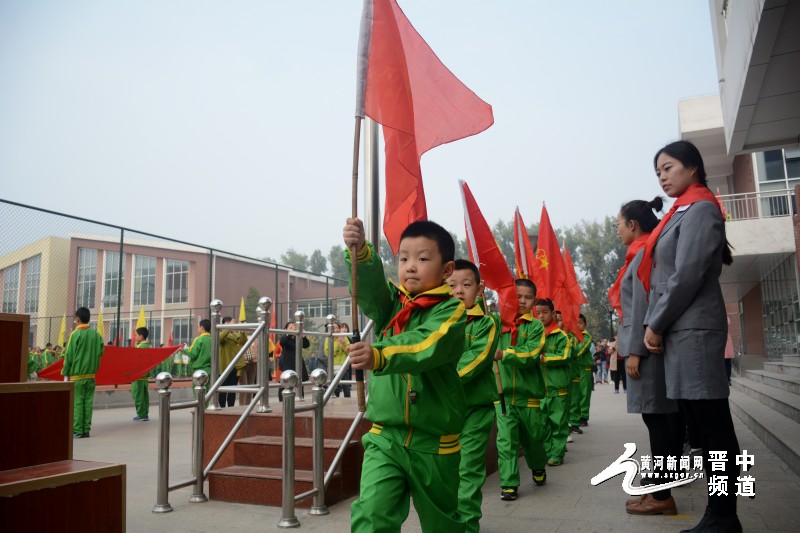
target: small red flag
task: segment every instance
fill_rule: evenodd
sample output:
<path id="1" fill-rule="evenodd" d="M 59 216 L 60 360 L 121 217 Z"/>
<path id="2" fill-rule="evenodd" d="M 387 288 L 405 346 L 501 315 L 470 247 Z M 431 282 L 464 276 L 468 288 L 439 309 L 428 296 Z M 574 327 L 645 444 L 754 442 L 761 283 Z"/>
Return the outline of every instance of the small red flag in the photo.
<path id="1" fill-rule="evenodd" d="M 536 261 L 531 242 L 528 236 L 526 227 L 518 208 L 515 210 L 514 223 L 514 236 L 516 273 L 517 279 L 530 279 L 532 269 Z"/>
<path id="2" fill-rule="evenodd" d="M 579 342 L 583 342 L 583 335 L 577 324 L 580 311 L 581 304 L 589 303 L 579 285 L 571 256 L 565 244 L 563 251 L 563 257 L 566 275 L 566 281 L 564 289 L 560 291 L 556 298 L 556 305 L 561 309 L 564 322 L 565 328 L 575 334 Z"/>
<path id="3" fill-rule="evenodd" d="M 537 247 L 534 264 L 531 274 L 531 278 L 537 286 L 537 298 L 554 300 L 559 291 L 564 288 L 566 279 L 564 264 L 559 245 L 551 224 L 546 208 L 543 204 L 540 221 Z"/>
<path id="4" fill-rule="evenodd" d="M 499 297 L 498 308 L 503 326 L 503 330 L 510 329 L 515 319 L 519 307 L 514 278 L 502 253 L 466 182 L 460 181 L 465 217 L 465 224 L 468 248 L 471 261 L 478 267 L 486 287 L 498 292 Z"/>
<path id="5" fill-rule="evenodd" d="M 367 0 L 364 4 L 359 43 L 357 102 L 356 116 L 368 116 L 383 126 L 386 158 L 385 169 L 386 193 L 383 229 L 388 242 L 395 254 L 398 250 L 401 233 L 411 222 L 428 218 L 420 165 L 420 156 L 434 147 L 480 133 L 493 124 L 492 109 L 448 70 L 409 22 L 395 0 Z"/>

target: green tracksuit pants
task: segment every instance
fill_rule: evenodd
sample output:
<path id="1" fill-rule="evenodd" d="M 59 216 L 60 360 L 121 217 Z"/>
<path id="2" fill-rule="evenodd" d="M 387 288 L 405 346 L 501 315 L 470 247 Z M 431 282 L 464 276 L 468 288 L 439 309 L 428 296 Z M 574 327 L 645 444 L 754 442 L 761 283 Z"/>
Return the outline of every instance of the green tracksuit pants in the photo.
<path id="1" fill-rule="evenodd" d="M 88 378 L 74 381 L 74 405 L 73 432 L 76 434 L 88 434 L 90 431 L 93 412 L 93 401 L 96 383 L 94 378 Z"/>
<path id="2" fill-rule="evenodd" d="M 486 457 L 489 440 L 495 417 L 494 405 L 485 406 L 475 406 L 469 409 L 466 416 L 464 428 L 459 438 L 462 447 L 459 469 L 460 479 L 458 493 L 458 512 L 461 519 L 465 521 L 466 532 L 477 533 L 480 529 L 479 523 L 481 518 L 482 490 L 486 477 Z"/>
<path id="3" fill-rule="evenodd" d="M 593 380 L 592 367 L 588 366 L 582 369 L 581 378 L 581 407 L 580 416 L 581 420 L 589 420 L 590 404 L 594 379 Z"/>
<path id="4" fill-rule="evenodd" d="M 543 399 L 541 404 L 543 413 L 546 420 L 544 442 L 544 448 L 548 458 L 560 461 L 562 461 L 564 456 L 566 445 L 566 441 L 569 434 L 568 417 L 568 395 L 559 396 L 554 393 Z"/>
<path id="5" fill-rule="evenodd" d="M 577 378 L 577 382 L 574 378 L 570 383 L 569 390 L 569 425 L 576 427 L 580 426 L 581 414 L 582 388 L 581 387 L 580 378 Z"/>
<path id="6" fill-rule="evenodd" d="M 502 415 L 499 403 L 495 404 L 496 411 L 497 433 L 498 467 L 501 487 L 512 487 L 516 488 L 520 486 L 520 480 L 518 460 L 518 452 L 521 444 L 527 465 L 532 471 L 545 469 L 547 457 L 543 449 L 544 422 L 543 413 L 539 407 L 518 407 L 511 405 L 507 405 L 507 415 Z"/>
<path id="7" fill-rule="evenodd" d="M 136 411 L 137 417 L 141 418 L 145 418 L 149 417 L 149 406 L 148 383 L 147 379 L 140 379 L 131 383 L 131 391 Z"/>
<path id="8" fill-rule="evenodd" d="M 458 484 L 460 453 L 443 455 L 418 452 L 404 447 L 381 435 L 366 433 L 363 437 L 364 455 L 360 485 L 360 496 L 351 506 L 351 531 L 359 533 L 370 532 L 399 532 L 409 513 L 411 497 L 418 515 L 423 532 L 440 532 L 455 533 L 464 531 L 464 522 L 458 518 Z"/>

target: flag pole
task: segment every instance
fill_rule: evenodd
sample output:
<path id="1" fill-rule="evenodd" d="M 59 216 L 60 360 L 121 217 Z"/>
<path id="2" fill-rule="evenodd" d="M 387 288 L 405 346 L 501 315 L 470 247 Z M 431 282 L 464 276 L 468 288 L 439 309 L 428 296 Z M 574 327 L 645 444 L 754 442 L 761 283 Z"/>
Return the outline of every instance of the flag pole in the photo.
<path id="1" fill-rule="evenodd" d="M 351 303 L 352 325 L 352 343 L 361 342 L 358 305 L 358 282 L 357 278 L 358 252 L 357 245 L 353 244 L 350 249 L 351 265 Z M 352 175 L 352 219 L 358 218 L 358 169 L 362 116 L 355 116 L 355 123 Z M 362 413 L 366 411 L 364 379 L 364 370 L 355 370 L 355 374 L 358 409 Z"/>

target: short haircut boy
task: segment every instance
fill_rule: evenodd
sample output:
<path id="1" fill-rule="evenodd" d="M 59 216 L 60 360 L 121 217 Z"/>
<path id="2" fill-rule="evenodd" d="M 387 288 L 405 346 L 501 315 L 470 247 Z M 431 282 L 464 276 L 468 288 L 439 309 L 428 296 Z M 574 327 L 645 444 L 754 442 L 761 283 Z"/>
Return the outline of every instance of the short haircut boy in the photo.
<path id="1" fill-rule="evenodd" d="M 455 260 L 455 243 L 450 233 L 437 223 L 429 220 L 421 220 L 413 222 L 402 232 L 400 240 L 416 237 L 424 237 L 432 240 L 436 242 L 442 257 L 443 264 Z"/>
<path id="2" fill-rule="evenodd" d="M 535 305 L 538 306 L 543 306 L 548 307 L 550 311 L 554 311 L 554 303 L 549 299 L 538 299 Z"/>
<path id="3" fill-rule="evenodd" d="M 82 324 L 88 324 L 90 321 L 90 310 L 85 307 L 79 307 L 76 311 L 74 316 L 77 317 Z"/>
<path id="4" fill-rule="evenodd" d="M 455 259 L 455 265 L 454 270 L 458 271 L 461 270 L 468 270 L 472 271 L 475 277 L 476 284 L 481 282 L 480 271 L 476 265 L 470 261 L 463 259 Z"/>
<path id="5" fill-rule="evenodd" d="M 535 283 L 529 279 L 521 278 L 515 280 L 515 285 L 519 287 L 527 287 L 534 291 L 534 296 L 537 292 L 537 289 Z"/>
<path id="6" fill-rule="evenodd" d="M 210 332 L 211 328 L 211 323 L 209 319 L 203 319 L 199 321 L 199 326 L 205 330 L 203 331 Z"/>
<path id="7" fill-rule="evenodd" d="M 136 333 L 146 340 L 148 338 L 149 334 L 149 330 L 145 327 L 141 327 L 136 329 Z"/>

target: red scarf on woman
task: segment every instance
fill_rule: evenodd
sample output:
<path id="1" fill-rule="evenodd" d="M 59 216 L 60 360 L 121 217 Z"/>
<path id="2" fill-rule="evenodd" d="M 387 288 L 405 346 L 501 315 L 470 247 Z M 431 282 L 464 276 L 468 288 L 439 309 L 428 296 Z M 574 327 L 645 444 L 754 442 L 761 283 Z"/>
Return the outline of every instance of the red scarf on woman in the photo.
<path id="1" fill-rule="evenodd" d="M 642 234 L 633 241 L 628 247 L 626 252 L 624 265 L 620 268 L 615 282 L 608 292 L 608 298 L 611 305 L 616 311 L 621 323 L 623 315 L 621 305 L 621 283 L 624 275 L 635 256 L 645 245 L 650 233 L 648 232 Z"/>
<path id="2" fill-rule="evenodd" d="M 717 199 L 707 187 L 698 183 L 692 183 L 676 200 L 671 208 L 658 225 L 652 232 L 646 242 L 644 255 L 641 263 L 638 269 L 637 274 L 644 286 L 646 293 L 649 293 L 650 287 L 650 278 L 652 267 L 652 255 L 657 241 L 663 229 L 679 207 L 692 204 L 699 201 L 709 201 L 720 207 L 720 213 L 722 217 L 722 209 Z"/>

